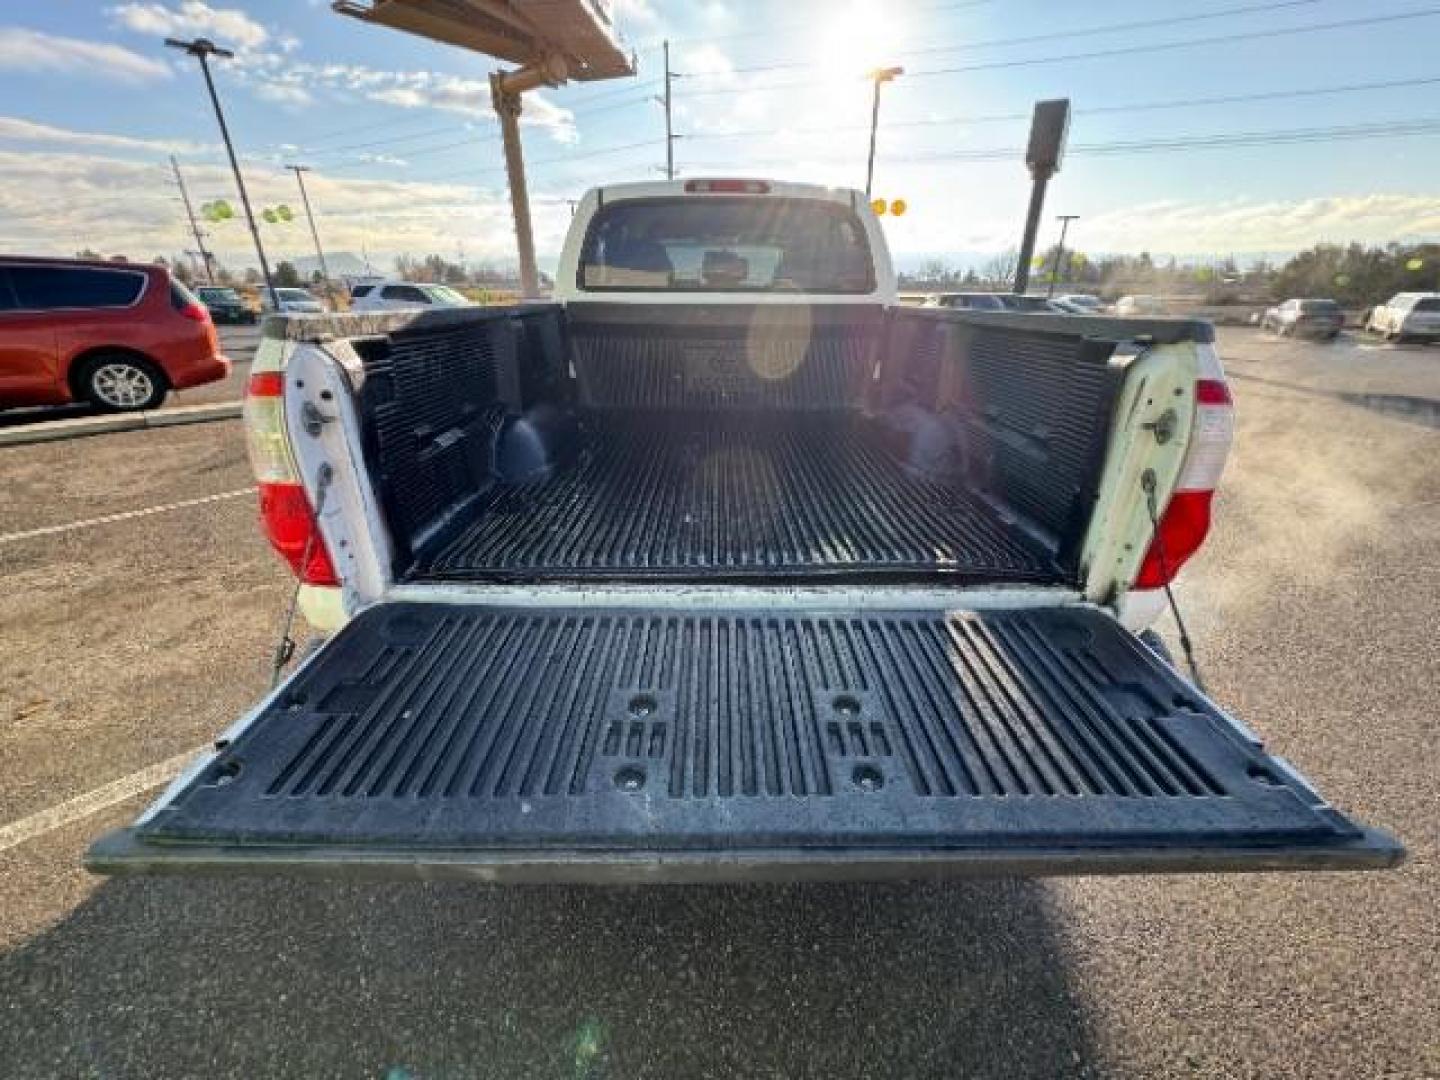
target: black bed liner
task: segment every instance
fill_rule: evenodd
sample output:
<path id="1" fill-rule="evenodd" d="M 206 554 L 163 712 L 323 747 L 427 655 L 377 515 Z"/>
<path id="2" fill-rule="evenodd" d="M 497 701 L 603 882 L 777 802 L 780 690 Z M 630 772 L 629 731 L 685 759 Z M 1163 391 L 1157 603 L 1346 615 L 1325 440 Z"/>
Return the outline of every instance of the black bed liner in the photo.
<path id="1" fill-rule="evenodd" d="M 318 874 L 467 876 L 498 880 L 681 880 L 1386 866 L 1401 857 L 1393 839 L 1351 825 L 1107 616 L 1085 607 L 987 613 L 556 610 L 397 602 L 368 611 L 346 627 L 235 739 L 138 826 L 108 836 L 92 849 L 89 865 L 105 872 L 281 871 Z"/>
<path id="2" fill-rule="evenodd" d="M 1064 575 L 1044 545 L 998 514 L 974 494 L 917 477 L 875 446 L 873 430 L 842 415 L 821 420 L 792 419 L 782 427 L 682 418 L 623 414 L 595 425 L 578 460 L 540 484 L 500 484 L 470 510 L 471 522 L 410 574 L 411 578 L 463 580 L 511 575 L 682 577 L 811 575 L 829 572 L 938 574 L 990 583 L 1055 581 Z"/>

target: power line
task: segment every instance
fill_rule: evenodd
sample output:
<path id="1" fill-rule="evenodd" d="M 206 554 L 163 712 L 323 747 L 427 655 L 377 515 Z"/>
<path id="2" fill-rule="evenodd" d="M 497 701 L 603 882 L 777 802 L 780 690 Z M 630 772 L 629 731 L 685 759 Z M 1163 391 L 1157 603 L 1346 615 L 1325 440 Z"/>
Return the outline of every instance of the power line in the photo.
<path id="1" fill-rule="evenodd" d="M 327 155 L 382 146 L 388 146 L 441 134 L 453 133 L 457 125 L 450 123 L 407 134 L 308 150 L 313 155 Z M 616 104 L 599 109 L 578 108 L 574 109 L 564 106 L 556 105 L 577 118 L 606 112 L 648 99 L 648 94 L 641 93 Z M 500 137 L 498 131 L 475 136 L 472 142 L 498 141 Z M 376 128 L 374 124 L 352 131 L 372 131 Z M 625 88 L 627 93 L 633 93 L 635 86 Z M 467 145 L 465 143 L 450 143 L 445 146 Z M 408 153 L 430 152 L 424 151 L 404 151 Z M 655 80 L 649 85 L 659 85 L 659 81 Z M 590 104 L 588 100 L 579 104 L 583 106 Z"/>
<path id="2" fill-rule="evenodd" d="M 1054 56 L 997 61 L 948 68 L 912 71 L 907 71 L 907 80 L 921 78 L 1018 67 L 1035 66 L 1142 53 L 1151 53 L 1238 41 L 1372 25 L 1440 15 L 1440 7 L 1415 11 L 1292 27 L 1242 32 L 1181 41 L 1129 46 Z M 752 86 L 747 89 L 762 91 L 796 88 L 814 85 L 814 80 L 806 79 Z M 714 96 L 734 93 L 732 88 L 692 91 L 688 97 Z"/>
<path id="3" fill-rule="evenodd" d="M 1417 78 L 1335 86 L 1274 91 L 1092 107 L 1073 110 L 1075 115 L 1111 114 L 1231 104 L 1440 84 L 1440 75 Z M 863 124 L 849 124 L 777 129 L 753 129 L 725 132 L 699 133 L 686 136 L 691 140 L 716 140 L 775 136 L 783 133 L 822 134 L 843 130 L 861 130 L 868 126 Z M 1011 113 L 978 114 L 900 121 L 887 121 L 885 128 L 954 125 L 1030 121 L 1030 112 Z"/>
<path id="4" fill-rule="evenodd" d="M 816 21 L 813 17 L 809 19 L 768 25 L 764 29 L 711 36 L 705 38 L 671 39 L 672 44 L 709 44 L 721 41 L 730 41 L 769 36 L 791 29 L 814 30 Z M 951 10 L 965 10 L 998 2 L 998 0 L 957 0 L 957 2 L 942 3 L 918 10 L 929 13 Z M 637 44 L 636 49 L 642 51 L 653 50 L 662 44 L 663 39 L 657 38 Z"/>
<path id="5" fill-rule="evenodd" d="M 1421 118 L 1412 120 L 1380 122 L 1368 124 L 1242 132 L 1222 132 L 1161 139 L 1071 144 L 1066 151 L 1068 157 L 1158 151 L 1334 141 L 1363 138 L 1429 133 L 1440 129 L 1440 118 Z M 886 159 L 895 162 L 985 162 L 1017 159 L 1023 155 L 1023 147 L 986 147 L 967 150 L 894 156 Z M 535 160 L 533 166 L 562 164 L 635 150 L 653 148 L 655 140 L 645 140 L 568 155 Z M 504 172 L 503 167 L 462 169 L 416 180 L 422 183 L 433 183 L 460 177 L 490 175 Z M 734 162 L 698 162 L 692 168 L 733 170 Z M 746 164 L 793 164 L 792 158 L 750 158 Z"/>
<path id="6" fill-rule="evenodd" d="M 528 164 L 532 166 L 560 164 L 642 148 L 653 149 L 656 139 L 609 147 L 600 148 L 588 152 L 536 160 Z M 433 182 L 458 176 L 485 175 L 504 172 L 503 166 L 498 168 L 467 169 L 425 178 L 422 182 Z"/>
<path id="7" fill-rule="evenodd" d="M 313 147 L 317 144 L 322 144 L 338 138 L 342 138 L 352 135 L 373 132 L 377 126 L 373 120 L 366 124 L 327 132 L 308 141 L 306 149 L 314 152 Z M 422 112 L 414 116 L 407 117 L 389 122 L 390 126 L 401 127 L 420 121 L 426 121 L 432 118 Z"/>
<path id="8" fill-rule="evenodd" d="M 640 90 L 647 90 L 659 86 L 661 81 L 657 78 L 636 83 L 629 83 L 602 93 L 583 97 L 576 102 L 577 105 L 589 105 L 599 101 L 606 100 L 622 94 Z"/>
<path id="9" fill-rule="evenodd" d="M 1164 139 L 1072 144 L 1066 149 L 1066 156 L 1097 156 L 1182 150 L 1313 143 L 1440 132 L 1440 117 L 1354 125 L 1203 134 Z M 890 158 L 894 162 L 921 163 L 1019 161 L 1025 152 L 1023 147 L 990 147 L 917 155 L 903 155 Z M 793 158 L 757 159 L 754 164 L 793 163 Z M 726 168 L 722 163 L 698 163 L 699 168 Z"/>
<path id="10" fill-rule="evenodd" d="M 917 56 L 1041 42 L 1127 31 L 1150 29 L 1240 15 L 1253 14 L 1317 4 L 1323 0 L 1275 0 L 1271 2 L 1178 16 L 1143 20 L 1018 37 L 1002 38 L 898 51 L 894 54 L 896 59 Z M 734 74 L 746 74 L 777 70 L 812 68 L 818 66 L 812 61 L 791 61 L 774 64 L 732 69 Z"/>

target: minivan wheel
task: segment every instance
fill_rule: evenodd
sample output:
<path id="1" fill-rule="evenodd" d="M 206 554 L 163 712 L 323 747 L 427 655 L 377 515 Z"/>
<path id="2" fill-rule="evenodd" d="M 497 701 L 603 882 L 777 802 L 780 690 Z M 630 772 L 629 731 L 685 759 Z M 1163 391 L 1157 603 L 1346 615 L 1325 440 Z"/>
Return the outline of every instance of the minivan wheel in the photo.
<path id="1" fill-rule="evenodd" d="M 168 386 L 163 373 L 149 361 L 123 354 L 101 354 L 87 362 L 79 380 L 79 386 L 84 396 L 100 410 L 111 412 L 139 411 L 158 407 L 167 395 Z"/>

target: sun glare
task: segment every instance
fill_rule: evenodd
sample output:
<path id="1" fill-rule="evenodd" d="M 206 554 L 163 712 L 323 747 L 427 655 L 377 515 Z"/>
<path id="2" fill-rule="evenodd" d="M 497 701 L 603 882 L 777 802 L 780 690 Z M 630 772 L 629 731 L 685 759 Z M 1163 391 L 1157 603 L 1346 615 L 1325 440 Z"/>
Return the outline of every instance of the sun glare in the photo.
<path id="1" fill-rule="evenodd" d="M 818 62 L 827 83 L 837 86 L 859 83 L 874 69 L 895 64 L 894 55 L 900 44 L 900 23 L 893 6 L 888 9 L 870 0 L 855 0 L 839 8 L 827 21 L 818 38 Z"/>

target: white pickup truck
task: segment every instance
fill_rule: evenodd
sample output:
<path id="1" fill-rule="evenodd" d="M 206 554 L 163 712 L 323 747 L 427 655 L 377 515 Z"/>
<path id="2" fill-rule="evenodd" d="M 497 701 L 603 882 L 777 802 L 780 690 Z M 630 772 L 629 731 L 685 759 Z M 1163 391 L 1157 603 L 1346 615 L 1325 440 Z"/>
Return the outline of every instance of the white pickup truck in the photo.
<path id="1" fill-rule="evenodd" d="M 133 824 L 96 842 L 88 864 L 102 873 L 257 872 L 520 881 L 634 882 L 1388 867 L 1403 855 L 1392 837 L 1352 823 L 1136 635 L 1163 610 L 1164 588 L 1201 543 L 1232 434 L 1231 399 L 1207 323 L 901 308 L 881 227 L 858 192 L 753 180 L 692 180 L 595 188 L 580 203 L 559 265 L 554 303 L 439 312 L 270 319 L 252 371 L 246 421 L 267 536 L 298 573 L 304 612 L 330 636 Z"/>

